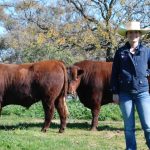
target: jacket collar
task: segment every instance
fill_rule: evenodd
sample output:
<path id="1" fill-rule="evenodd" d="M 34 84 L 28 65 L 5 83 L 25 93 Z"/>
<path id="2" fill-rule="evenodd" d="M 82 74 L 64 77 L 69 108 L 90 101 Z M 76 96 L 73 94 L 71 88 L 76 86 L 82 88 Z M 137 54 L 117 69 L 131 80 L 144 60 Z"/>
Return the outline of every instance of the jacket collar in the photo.
<path id="1" fill-rule="evenodd" d="M 129 52 L 131 47 L 129 43 L 130 42 L 126 42 L 124 51 L 125 51 Z M 143 49 L 143 47 L 140 41 L 138 45 L 136 48 L 137 51 L 142 51 Z"/>

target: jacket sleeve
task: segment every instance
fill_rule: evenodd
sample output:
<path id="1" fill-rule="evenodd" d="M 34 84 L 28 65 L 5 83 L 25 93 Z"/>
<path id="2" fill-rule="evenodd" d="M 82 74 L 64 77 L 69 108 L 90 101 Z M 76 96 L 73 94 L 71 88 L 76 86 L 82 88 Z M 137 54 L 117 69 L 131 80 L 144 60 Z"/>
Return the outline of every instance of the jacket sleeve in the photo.
<path id="1" fill-rule="evenodd" d="M 115 54 L 112 67 L 111 82 L 111 89 L 113 93 L 114 94 L 118 94 L 119 92 L 119 77 L 120 69 L 120 65 L 119 58 L 120 60 L 119 56 L 118 49 Z"/>
<path id="2" fill-rule="evenodd" d="M 148 67 L 147 72 L 147 76 L 150 76 L 150 48 L 148 48 Z"/>

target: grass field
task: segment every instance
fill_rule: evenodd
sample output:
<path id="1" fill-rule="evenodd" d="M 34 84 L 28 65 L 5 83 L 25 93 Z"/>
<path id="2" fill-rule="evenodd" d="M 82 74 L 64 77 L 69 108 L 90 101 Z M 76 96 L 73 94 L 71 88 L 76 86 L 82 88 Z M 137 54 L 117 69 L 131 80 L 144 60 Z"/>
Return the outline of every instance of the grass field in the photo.
<path id="1" fill-rule="evenodd" d="M 107 105 L 102 108 L 101 116 L 103 116 L 99 118 L 99 124 L 98 131 L 93 132 L 89 131 L 91 118 L 90 111 L 82 106 L 79 102 L 69 102 L 68 105 L 69 105 L 70 115 L 71 115 L 68 120 L 68 124 L 65 133 L 61 134 L 58 133 L 59 126 L 59 122 L 57 113 L 56 112 L 55 117 L 47 133 L 40 132 L 43 122 L 43 113 L 42 108 L 40 104 L 36 104 L 32 106 L 29 110 L 25 110 L 24 108 L 16 106 L 9 106 L 4 108 L 2 114 L 0 118 L 0 150 L 8 150 L 6 149 L 15 150 L 74 150 L 121 150 L 125 149 L 124 141 L 123 126 L 121 116 L 117 105 Z M 147 150 L 145 143 L 144 136 L 142 131 L 138 119 L 136 124 L 137 128 L 136 134 L 137 138 L 138 150 Z"/>

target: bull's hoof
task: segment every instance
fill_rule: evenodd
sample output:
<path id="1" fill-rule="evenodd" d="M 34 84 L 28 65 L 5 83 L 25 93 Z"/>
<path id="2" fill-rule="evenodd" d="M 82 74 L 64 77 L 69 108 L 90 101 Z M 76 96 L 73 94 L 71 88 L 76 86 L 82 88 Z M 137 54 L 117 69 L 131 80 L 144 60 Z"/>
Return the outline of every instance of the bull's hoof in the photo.
<path id="1" fill-rule="evenodd" d="M 47 131 L 47 129 L 45 128 L 43 128 L 42 127 L 41 132 L 46 133 Z"/>
<path id="2" fill-rule="evenodd" d="M 59 133 L 64 133 L 65 129 L 59 129 Z"/>
<path id="3" fill-rule="evenodd" d="M 92 131 L 98 131 L 96 127 L 93 127 L 89 130 Z"/>

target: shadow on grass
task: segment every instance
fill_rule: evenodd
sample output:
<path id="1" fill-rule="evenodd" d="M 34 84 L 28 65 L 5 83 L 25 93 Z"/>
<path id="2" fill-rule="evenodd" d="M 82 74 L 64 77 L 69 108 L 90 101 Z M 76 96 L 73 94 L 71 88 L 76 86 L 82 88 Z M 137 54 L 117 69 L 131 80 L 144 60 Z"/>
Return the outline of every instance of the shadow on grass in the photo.
<path id="1" fill-rule="evenodd" d="M 13 130 L 18 129 L 22 130 L 36 127 L 42 128 L 43 124 L 44 123 L 17 123 L 19 124 L 11 125 L 0 125 L 0 130 Z M 67 126 L 68 130 L 69 128 L 72 129 L 78 129 L 89 130 L 90 128 L 90 124 L 88 122 L 76 123 L 72 122 L 74 123 L 68 123 Z M 99 125 L 98 130 L 99 131 L 107 130 L 108 131 L 121 131 L 125 130 L 123 128 L 115 127 L 111 125 Z M 55 129 L 59 129 L 60 125 L 59 123 L 51 123 L 50 128 Z M 138 130 L 142 130 L 139 128 L 135 129 Z"/>

